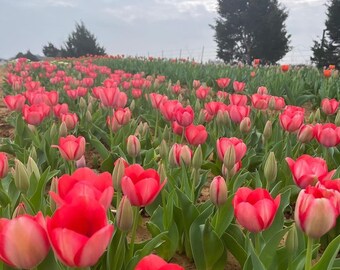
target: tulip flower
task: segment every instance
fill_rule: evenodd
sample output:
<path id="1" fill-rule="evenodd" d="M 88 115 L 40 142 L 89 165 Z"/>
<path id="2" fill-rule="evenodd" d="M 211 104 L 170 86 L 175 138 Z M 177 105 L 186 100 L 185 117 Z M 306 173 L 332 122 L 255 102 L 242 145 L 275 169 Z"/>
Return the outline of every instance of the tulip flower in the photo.
<path id="1" fill-rule="evenodd" d="M 233 88 L 235 92 L 242 92 L 245 88 L 246 84 L 243 82 L 234 81 L 233 84 Z"/>
<path id="2" fill-rule="evenodd" d="M 0 179 L 5 177 L 7 175 L 9 168 L 8 159 L 6 154 L 2 152 L 0 152 Z"/>
<path id="3" fill-rule="evenodd" d="M 234 137 L 230 138 L 226 138 L 225 137 L 218 139 L 216 145 L 217 153 L 220 160 L 223 161 L 224 159 L 225 152 L 226 152 L 228 147 L 234 147 L 236 156 L 235 159 L 235 163 L 240 161 L 243 157 L 245 154 L 247 150 L 247 147 L 244 142 L 240 139 Z"/>
<path id="4" fill-rule="evenodd" d="M 190 105 L 184 108 L 180 106 L 178 107 L 174 113 L 174 117 L 178 124 L 184 127 L 186 127 L 192 124 L 194 120 L 194 112 L 191 106 Z"/>
<path id="5" fill-rule="evenodd" d="M 119 89 L 117 87 L 107 88 L 103 87 L 105 88 L 100 88 L 100 91 L 98 91 L 99 97 L 100 100 L 103 106 L 108 107 L 114 107 L 116 103 L 117 102 Z"/>
<path id="6" fill-rule="evenodd" d="M 172 147 L 169 153 L 169 156 L 170 164 L 178 166 L 180 166 L 184 163 L 185 165 L 189 165 L 191 163 L 192 155 L 193 155 L 191 150 L 187 145 L 183 145 L 175 143 Z"/>
<path id="7" fill-rule="evenodd" d="M 130 157 L 135 158 L 138 156 L 141 150 L 141 145 L 139 139 L 134 135 L 130 135 L 127 139 L 127 152 Z"/>
<path id="8" fill-rule="evenodd" d="M 229 84 L 231 80 L 230 78 L 220 78 L 216 80 L 217 85 L 221 88 L 223 89 L 227 87 Z"/>
<path id="9" fill-rule="evenodd" d="M 206 142 L 208 135 L 208 134 L 205 127 L 202 125 L 194 126 L 196 125 L 189 125 L 185 130 L 185 136 L 188 143 L 192 145 L 197 146 Z"/>
<path id="10" fill-rule="evenodd" d="M 106 212 L 102 205 L 88 197 L 80 197 L 70 204 L 67 204 L 56 210 L 54 214 L 51 218 L 46 218 L 48 236 L 52 247 L 59 260 L 69 267 L 87 267 L 95 265 L 105 251 L 111 239 L 114 230 L 113 225 L 110 225 L 106 216 Z"/>
<path id="11" fill-rule="evenodd" d="M 329 123 L 325 124 L 316 124 L 314 127 L 314 134 L 317 141 L 322 145 L 326 147 L 332 147 L 337 146 L 340 142 L 340 127 L 337 127 L 335 124 Z"/>
<path id="12" fill-rule="evenodd" d="M 166 100 L 168 101 L 164 101 L 160 106 L 160 110 L 163 116 L 167 121 L 171 121 L 174 120 L 174 113 L 179 106 L 181 106 L 180 102 L 177 100 Z"/>
<path id="13" fill-rule="evenodd" d="M 151 204 L 157 196 L 166 183 L 166 180 L 160 183 L 160 178 L 156 170 L 150 169 L 145 170 L 138 164 L 133 164 L 125 169 L 125 174 L 122 179 L 121 184 L 123 193 L 127 196 L 133 206 L 145 206 Z"/>
<path id="14" fill-rule="evenodd" d="M 112 184 L 112 178 L 110 173 L 106 172 L 97 174 L 89 168 L 86 167 L 77 169 L 72 175 L 66 174 L 60 177 L 57 182 L 57 187 L 58 193 L 50 192 L 51 196 L 56 203 L 58 207 L 69 204 L 78 199 L 78 197 L 87 197 L 93 200 L 97 201 L 107 210 L 111 204 L 112 199 L 114 191 Z"/>
<path id="15" fill-rule="evenodd" d="M 289 65 L 285 64 L 283 64 L 282 66 L 281 64 L 281 69 L 283 72 L 287 72 L 289 69 Z"/>
<path id="16" fill-rule="evenodd" d="M 253 94 L 251 97 L 252 106 L 257 109 L 260 110 L 266 110 L 268 107 L 268 105 L 270 97 L 269 95 Z"/>
<path id="17" fill-rule="evenodd" d="M 13 96 L 9 95 L 5 96 L 3 100 L 9 110 L 14 111 L 16 111 L 21 112 L 26 100 L 25 96 L 24 96 L 20 94 Z"/>
<path id="18" fill-rule="evenodd" d="M 223 91 L 217 91 L 216 96 L 219 98 L 217 99 L 224 100 L 228 97 L 228 93 Z"/>
<path id="19" fill-rule="evenodd" d="M 153 108 L 158 109 L 159 109 L 161 104 L 169 99 L 168 98 L 167 96 L 156 93 L 150 93 L 149 95 L 151 103 Z"/>
<path id="20" fill-rule="evenodd" d="M 131 111 L 128 107 L 126 108 L 120 108 L 116 110 L 115 110 L 114 114 L 114 118 L 116 118 L 118 124 L 122 126 L 128 124 L 131 119 Z"/>
<path id="21" fill-rule="evenodd" d="M 305 188 L 310 185 L 315 185 L 317 181 L 324 179 L 331 179 L 335 172 L 335 170 L 328 172 L 326 161 L 321 158 L 309 156 L 310 155 L 302 155 L 295 161 L 287 156 L 286 161 L 293 175 L 293 179 L 296 185 L 301 188 Z"/>
<path id="22" fill-rule="evenodd" d="M 230 105 L 229 108 L 229 115 L 231 120 L 235 123 L 240 123 L 245 117 L 249 117 L 250 111 L 250 106 L 245 106 L 239 105 L 241 106 L 235 105 Z"/>
<path id="23" fill-rule="evenodd" d="M 23 269 L 30 269 L 34 268 L 42 262 L 49 252 L 50 244 L 45 229 L 45 221 L 41 211 L 35 216 L 31 216 L 26 214 L 18 216 L 11 220 L 4 218 L 0 218 L 0 233 L 1 237 L 0 250 L 0 260 L 1 260 L 12 267 Z"/>
<path id="24" fill-rule="evenodd" d="M 283 129 L 289 132 L 294 132 L 298 130 L 300 128 L 304 121 L 304 109 L 299 107 L 293 106 L 287 106 L 285 110 L 280 114 L 279 118 L 281 126 Z"/>
<path id="25" fill-rule="evenodd" d="M 328 232 L 332 228 L 335 226 L 337 217 L 339 216 L 339 211 L 337 207 L 337 202 L 339 198 L 336 197 L 334 193 L 328 190 L 315 187 L 309 186 L 305 189 L 301 190 L 298 196 L 296 203 L 294 215 L 295 215 L 295 221 L 299 228 L 308 236 L 315 239 L 319 238 Z"/>
<path id="26" fill-rule="evenodd" d="M 324 98 L 321 102 L 321 108 L 324 113 L 328 115 L 332 115 L 336 113 L 338 109 L 339 105 L 339 103 L 336 99 L 332 99 Z"/>
<path id="27" fill-rule="evenodd" d="M 178 124 L 179 123 L 175 120 L 171 122 L 171 127 L 173 132 L 176 134 L 181 136 L 182 135 L 184 131 L 184 127 Z"/>
<path id="28" fill-rule="evenodd" d="M 314 127 L 315 126 L 307 124 L 309 125 L 302 125 L 299 130 L 297 135 L 297 139 L 302 143 L 307 143 L 311 141 L 314 137 Z"/>
<path id="29" fill-rule="evenodd" d="M 210 193 L 209 191 L 211 201 L 213 202 L 215 206 L 220 206 L 224 205 L 227 200 L 227 186 L 225 181 L 223 177 L 219 176 L 215 176 L 210 185 Z"/>
<path id="30" fill-rule="evenodd" d="M 76 137 L 72 135 L 69 135 L 65 137 L 61 137 L 59 140 L 59 145 L 52 145 L 52 147 L 57 148 L 58 148 L 63 158 L 70 161 L 71 160 L 78 160 L 84 155 L 85 151 L 85 138 L 81 136 L 77 137 Z"/>
<path id="31" fill-rule="evenodd" d="M 135 270 L 184 270 L 184 268 L 176 264 L 170 263 L 168 263 L 160 257 L 156 255 L 152 254 L 151 254 L 147 256 L 146 256 L 139 261 L 135 268 Z"/>
<path id="32" fill-rule="evenodd" d="M 209 87 L 204 87 L 202 86 L 198 88 L 195 93 L 196 93 L 196 97 L 201 100 L 202 100 L 206 99 L 208 95 L 211 90 L 211 88 Z"/>
<path id="33" fill-rule="evenodd" d="M 258 87 L 257 92 L 258 94 L 263 95 L 267 95 L 268 94 L 268 90 L 267 87 L 263 86 L 259 86 L 261 87 Z"/>
<path id="34" fill-rule="evenodd" d="M 78 117 L 76 113 L 66 113 L 61 115 L 61 121 L 64 122 L 68 130 L 73 130 L 76 126 L 78 122 Z"/>
<path id="35" fill-rule="evenodd" d="M 235 94 L 231 94 L 230 96 L 229 94 L 229 100 L 231 105 L 245 106 L 247 104 L 247 100 L 248 100 L 246 95 Z"/>
<path id="36" fill-rule="evenodd" d="M 30 106 L 26 105 L 24 105 L 22 112 L 24 120 L 29 124 L 34 125 L 38 125 L 49 115 L 50 111 L 50 107 L 43 103 L 39 104 L 35 104 Z"/>
<path id="37" fill-rule="evenodd" d="M 218 111 L 220 110 L 227 109 L 226 105 L 224 103 L 220 102 L 217 102 L 213 101 L 211 102 L 205 103 L 205 108 L 206 110 L 209 114 L 214 116 L 217 115 Z"/>
<path id="38" fill-rule="evenodd" d="M 234 213 L 237 220 L 239 224 L 251 232 L 257 233 L 262 231 L 270 227 L 274 219 L 280 203 L 280 194 L 274 200 L 266 189 L 259 188 L 252 190 L 246 187 L 240 187 L 236 192 L 232 202 L 234 209 Z"/>
<path id="39" fill-rule="evenodd" d="M 283 97 L 271 96 L 269 100 L 269 102 L 268 104 L 270 109 L 279 111 L 284 109 L 286 105 L 285 102 L 284 98 Z"/>
<path id="40" fill-rule="evenodd" d="M 53 112 L 55 116 L 56 117 L 61 118 L 61 115 L 64 114 L 68 113 L 69 110 L 68 105 L 67 103 L 61 103 L 63 104 L 58 104 L 54 106 L 53 107 Z"/>

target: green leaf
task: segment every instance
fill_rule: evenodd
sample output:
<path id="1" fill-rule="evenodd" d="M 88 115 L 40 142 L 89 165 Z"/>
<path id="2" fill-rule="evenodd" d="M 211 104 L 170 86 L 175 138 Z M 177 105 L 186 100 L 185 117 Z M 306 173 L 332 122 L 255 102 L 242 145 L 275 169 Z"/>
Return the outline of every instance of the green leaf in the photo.
<path id="1" fill-rule="evenodd" d="M 333 263 L 340 249 L 340 235 L 338 235 L 328 246 L 324 252 L 321 258 L 312 268 L 312 270 L 331 270 L 332 268 Z"/>

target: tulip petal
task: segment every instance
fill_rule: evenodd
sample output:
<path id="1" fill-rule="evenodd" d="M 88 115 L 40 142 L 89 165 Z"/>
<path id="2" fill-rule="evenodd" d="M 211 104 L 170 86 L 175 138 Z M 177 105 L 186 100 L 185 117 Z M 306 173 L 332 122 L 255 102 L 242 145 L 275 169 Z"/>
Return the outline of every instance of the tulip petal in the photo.
<path id="1" fill-rule="evenodd" d="M 111 239 L 114 229 L 113 225 L 107 225 L 98 231 L 90 237 L 86 243 L 77 253 L 74 260 L 76 265 L 79 267 L 85 267 L 94 265 L 98 260 L 104 252 L 108 245 Z"/>
<path id="2" fill-rule="evenodd" d="M 157 270 L 163 266 L 167 265 L 167 262 L 157 255 L 151 254 L 147 256 L 146 256 L 140 260 L 138 264 L 136 265 L 135 270 Z"/>
<path id="3" fill-rule="evenodd" d="M 264 227 L 262 220 L 258 215 L 254 206 L 246 202 L 241 202 L 235 209 L 235 215 L 238 222 L 244 227 L 248 230 L 252 232 L 260 232 Z"/>
<path id="4" fill-rule="evenodd" d="M 137 195 L 137 191 L 134 184 L 129 176 L 124 176 L 122 179 L 121 184 L 122 190 L 125 196 L 126 195 L 130 201 L 132 205 L 139 206 L 141 202 L 139 196 Z"/>
<path id="5" fill-rule="evenodd" d="M 268 199 L 263 199 L 259 201 L 254 205 L 254 206 L 264 225 L 264 228 L 268 228 L 271 224 L 272 223 L 276 213 L 276 208 L 273 201 Z"/>
<path id="6" fill-rule="evenodd" d="M 107 209 L 110 207 L 112 200 L 112 196 L 113 198 L 114 191 L 113 187 L 107 187 L 102 193 L 99 199 L 99 203 L 106 209 Z"/>

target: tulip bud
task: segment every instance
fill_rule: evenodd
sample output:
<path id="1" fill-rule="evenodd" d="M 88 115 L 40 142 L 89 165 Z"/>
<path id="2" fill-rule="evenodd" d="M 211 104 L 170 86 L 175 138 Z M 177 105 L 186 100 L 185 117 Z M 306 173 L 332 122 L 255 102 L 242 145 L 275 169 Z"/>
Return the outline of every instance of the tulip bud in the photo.
<path id="1" fill-rule="evenodd" d="M 123 197 L 120 202 L 119 206 L 117 210 L 116 218 L 117 226 L 121 231 L 125 232 L 129 232 L 131 229 L 134 221 L 133 218 L 133 210 L 130 202 L 127 197 L 128 196 L 123 196 Z"/>
<path id="2" fill-rule="evenodd" d="M 32 157 L 33 160 L 37 160 L 37 153 L 35 147 L 32 145 L 30 148 L 29 152 L 31 157 Z M 55 135 L 57 133 L 56 131 Z"/>
<path id="3" fill-rule="evenodd" d="M 334 122 L 336 126 L 340 126 L 340 110 L 339 110 L 336 115 L 335 120 L 335 122 Z"/>
<path id="4" fill-rule="evenodd" d="M 77 168 L 81 168 L 86 167 L 86 160 L 84 155 L 78 160 L 76 160 L 76 166 Z"/>
<path id="5" fill-rule="evenodd" d="M 193 156 L 192 163 L 193 168 L 197 170 L 201 168 L 203 161 L 203 155 L 201 147 L 201 145 L 199 145 L 195 151 Z"/>
<path id="6" fill-rule="evenodd" d="M 82 96 L 79 101 L 79 107 L 81 111 L 85 111 L 87 106 L 86 101 Z"/>
<path id="7" fill-rule="evenodd" d="M 320 122 L 321 117 L 320 108 L 319 108 L 315 111 L 314 120 L 316 122 Z"/>
<path id="8" fill-rule="evenodd" d="M 87 109 L 85 117 L 87 122 L 92 122 L 92 115 L 89 109 L 88 111 Z"/>
<path id="9" fill-rule="evenodd" d="M 167 157 L 169 151 L 168 146 L 165 140 L 163 139 L 160 145 L 159 149 L 159 153 L 162 159 L 165 160 Z"/>
<path id="10" fill-rule="evenodd" d="M 271 110 L 275 110 L 276 106 L 275 97 L 273 96 L 271 96 L 268 103 L 268 108 Z"/>
<path id="11" fill-rule="evenodd" d="M 203 124 L 205 121 L 205 115 L 203 110 L 200 110 L 198 118 L 198 122 L 199 124 Z"/>
<path id="12" fill-rule="evenodd" d="M 19 203 L 18 205 L 15 209 L 13 213 L 12 218 L 13 219 L 17 217 L 21 216 L 25 214 L 27 214 L 26 208 L 24 203 L 20 202 L 22 203 Z"/>
<path id="13" fill-rule="evenodd" d="M 225 152 L 223 162 L 224 165 L 229 171 L 232 170 L 236 162 L 236 154 L 235 147 L 231 145 L 229 146 L 228 146 Z"/>
<path id="14" fill-rule="evenodd" d="M 132 113 L 133 110 L 134 112 L 135 106 L 135 100 L 132 100 L 132 101 L 129 107 Z"/>
<path id="15" fill-rule="evenodd" d="M 143 125 L 142 134 L 142 136 L 145 136 L 149 131 L 149 126 L 147 122 L 146 121 Z"/>
<path id="16" fill-rule="evenodd" d="M 29 176 L 33 174 L 35 175 L 36 179 L 40 179 L 40 174 L 39 169 L 36 163 L 32 158 L 33 157 L 29 156 L 27 164 L 27 172 Z"/>
<path id="17" fill-rule="evenodd" d="M 138 138 L 136 136 L 132 135 L 130 135 L 127 140 L 127 152 L 130 157 L 135 158 L 139 155 L 141 148 L 140 142 Z"/>
<path id="18" fill-rule="evenodd" d="M 199 100 L 197 98 L 194 106 L 196 112 L 200 111 L 201 109 L 201 105 Z"/>
<path id="19" fill-rule="evenodd" d="M 67 135 L 67 127 L 65 122 L 62 122 L 59 128 L 59 137 L 66 137 Z"/>
<path id="20" fill-rule="evenodd" d="M 13 174 L 15 186 L 16 186 L 18 190 L 24 193 L 25 193 L 28 191 L 30 184 L 29 180 L 29 176 L 26 168 L 22 162 L 17 159 L 15 159 L 15 168 L 12 174 Z"/>
<path id="21" fill-rule="evenodd" d="M 134 134 L 136 135 L 134 136 L 140 135 L 142 132 L 143 128 L 143 124 L 144 123 L 140 122 L 137 127 Z"/>
<path id="22" fill-rule="evenodd" d="M 57 177 L 53 177 L 51 181 L 50 190 L 50 192 L 57 193 L 58 193 L 58 179 Z M 49 197 L 50 207 L 50 208 L 53 213 L 56 209 L 56 205 L 55 201 L 51 198 L 51 196 Z"/>
<path id="23" fill-rule="evenodd" d="M 89 103 L 87 107 L 87 112 L 92 113 L 93 109 L 93 107 L 92 103 L 89 102 Z"/>
<path id="24" fill-rule="evenodd" d="M 294 223 L 288 232 L 287 237 L 285 243 L 286 247 L 290 254 L 295 254 L 298 248 L 298 235 L 295 223 Z"/>
<path id="25" fill-rule="evenodd" d="M 210 198 L 214 205 L 218 207 L 223 205 L 226 203 L 227 199 L 227 186 L 225 181 L 223 177 L 219 176 L 215 176 L 210 185 Z"/>
<path id="26" fill-rule="evenodd" d="M 50 130 L 50 137 L 53 138 L 56 136 L 57 132 L 57 127 L 55 123 L 53 123 Z"/>
<path id="27" fill-rule="evenodd" d="M 124 159 L 120 158 L 119 157 L 118 162 L 115 166 L 113 170 L 112 176 L 114 189 L 117 190 L 121 190 L 121 182 L 122 178 L 124 175 L 125 167 L 124 163 Z"/>
<path id="28" fill-rule="evenodd" d="M 267 181 L 267 183 L 269 183 L 275 180 L 277 176 L 277 163 L 274 152 L 270 152 L 264 166 L 264 174 L 265 178 Z"/>
<path id="29" fill-rule="evenodd" d="M 182 94 L 179 94 L 178 96 L 178 100 L 180 103 L 184 103 L 183 102 L 184 99 Z"/>
<path id="30" fill-rule="evenodd" d="M 163 163 L 161 162 L 159 162 L 158 169 L 157 171 L 160 177 L 161 182 L 164 182 L 165 181 L 167 177 L 166 176 L 166 171 Z"/>
<path id="31" fill-rule="evenodd" d="M 264 126 L 263 137 L 266 142 L 267 140 L 268 142 L 268 140 L 272 135 L 272 123 L 269 119 L 266 123 L 265 128 Z"/>
<path id="32" fill-rule="evenodd" d="M 314 121 L 314 116 L 315 118 L 314 112 L 311 112 L 308 119 L 308 123 L 312 124 Z"/>
<path id="33" fill-rule="evenodd" d="M 167 141 L 171 139 L 170 138 L 171 134 L 168 126 L 166 125 L 164 128 L 163 135 L 163 139 Z"/>
<path id="34" fill-rule="evenodd" d="M 240 124 L 240 129 L 241 133 L 249 133 L 251 129 L 251 121 L 249 117 L 245 117 L 245 119 L 244 117 Z"/>
<path id="35" fill-rule="evenodd" d="M 302 125 L 299 130 L 299 131 L 297 135 L 298 140 L 302 143 L 307 143 L 311 141 L 314 137 L 314 129 L 312 125 Z"/>

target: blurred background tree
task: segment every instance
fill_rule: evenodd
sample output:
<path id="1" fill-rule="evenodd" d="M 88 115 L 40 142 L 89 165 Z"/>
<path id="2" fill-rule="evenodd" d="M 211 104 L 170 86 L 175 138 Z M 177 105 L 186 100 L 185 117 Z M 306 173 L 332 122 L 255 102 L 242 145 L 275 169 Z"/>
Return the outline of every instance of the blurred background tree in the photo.
<path id="1" fill-rule="evenodd" d="M 327 18 L 325 24 L 326 27 L 323 33 L 322 37 L 320 41 L 314 41 L 314 46 L 311 48 L 313 52 L 313 56 L 311 58 L 312 62 L 316 63 L 318 67 L 322 67 L 330 65 L 336 65 L 339 70 L 340 66 L 340 0 L 330 0 L 327 5 L 327 13 L 326 11 Z"/>
<path id="2" fill-rule="evenodd" d="M 286 9 L 276 0 L 254 0 L 250 1 L 244 0 L 218 0 L 218 12 L 219 16 L 216 20 L 216 24 L 211 28 L 215 29 L 215 40 L 217 43 L 217 56 L 226 62 L 235 61 L 242 61 L 250 64 L 252 60 L 256 58 L 261 59 L 263 63 L 273 64 L 279 60 L 290 50 L 289 43 L 290 36 L 287 32 L 285 22 L 288 16 Z"/>

